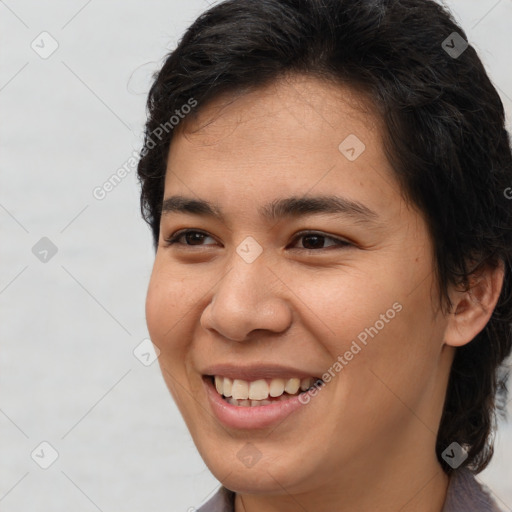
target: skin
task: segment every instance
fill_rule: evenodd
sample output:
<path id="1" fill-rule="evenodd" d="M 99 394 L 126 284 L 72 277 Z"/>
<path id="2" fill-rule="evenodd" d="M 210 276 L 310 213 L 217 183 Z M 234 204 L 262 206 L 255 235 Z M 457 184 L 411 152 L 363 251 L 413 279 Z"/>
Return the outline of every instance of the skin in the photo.
<path id="1" fill-rule="evenodd" d="M 449 482 L 435 456 L 435 442 L 455 348 L 468 342 L 486 325 L 499 296 L 503 275 L 499 269 L 483 272 L 471 295 L 452 288 L 453 312 L 445 315 L 439 308 L 431 239 L 421 212 L 405 202 L 383 150 L 381 123 L 364 97 L 353 90 L 309 77 L 293 76 L 228 101 L 223 96 L 200 108 L 198 117 L 188 119 L 175 134 L 169 152 L 164 199 L 176 193 L 217 203 L 225 215 L 225 222 L 188 212 L 162 215 L 160 238 L 147 296 L 146 315 L 151 338 L 161 351 L 159 361 L 164 379 L 208 468 L 225 486 L 236 492 L 235 511 L 390 511 L 441 512 Z M 204 389 L 201 370 L 211 363 L 283 363 L 321 376 L 366 328 L 372 326 L 397 302 L 403 307 L 313 399 L 278 425 L 254 431 L 226 428 L 215 418 Z M 266 222 L 258 214 L 258 208 L 279 197 L 332 194 L 360 202 L 379 215 L 373 226 L 343 215 L 312 214 Z M 355 161 L 349 161 L 337 147 L 350 134 L 355 134 L 367 147 Z M 264 252 L 248 265 L 235 250 L 247 236 L 253 236 Z M 168 245 L 164 239 L 184 228 L 199 230 L 207 234 L 198 243 L 181 238 L 181 244 Z M 262 457 L 253 467 L 246 467 L 236 455 L 249 442 L 257 448 Z M 326 238 L 308 245 L 312 238 L 295 236 L 303 230 L 321 232 Z M 352 245 L 338 245 L 328 236 L 349 241 Z"/>

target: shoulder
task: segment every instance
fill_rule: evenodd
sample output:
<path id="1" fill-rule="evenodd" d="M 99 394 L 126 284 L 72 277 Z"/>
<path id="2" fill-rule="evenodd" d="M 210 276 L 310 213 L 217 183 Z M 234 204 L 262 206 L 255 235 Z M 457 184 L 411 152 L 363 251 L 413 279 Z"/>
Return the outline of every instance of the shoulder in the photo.
<path id="1" fill-rule="evenodd" d="M 442 512 L 465 512 L 469 510 L 476 512 L 502 512 L 486 487 L 481 485 L 476 479 L 473 473 L 467 469 L 463 468 L 454 472 L 451 476 L 444 507 Z"/>
<path id="2" fill-rule="evenodd" d="M 234 512 L 234 501 L 235 495 L 233 492 L 222 486 L 221 486 L 212 498 L 209 500 L 196 511 L 199 512 Z"/>

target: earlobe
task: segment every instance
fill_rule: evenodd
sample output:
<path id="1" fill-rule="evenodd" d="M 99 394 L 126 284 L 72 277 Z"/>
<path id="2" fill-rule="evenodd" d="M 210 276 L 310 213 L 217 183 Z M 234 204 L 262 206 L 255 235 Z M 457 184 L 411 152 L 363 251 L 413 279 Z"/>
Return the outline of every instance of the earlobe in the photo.
<path id="1" fill-rule="evenodd" d="M 468 291 L 464 291 L 452 289 L 450 295 L 453 306 L 451 311 L 447 316 L 447 325 L 444 337 L 444 343 L 450 346 L 458 347 L 466 344 L 473 340 L 485 327 L 492 315 L 499 298 L 502 289 L 504 277 L 504 264 L 501 260 L 496 267 L 486 266 L 480 269 L 470 276 L 470 287 Z"/>

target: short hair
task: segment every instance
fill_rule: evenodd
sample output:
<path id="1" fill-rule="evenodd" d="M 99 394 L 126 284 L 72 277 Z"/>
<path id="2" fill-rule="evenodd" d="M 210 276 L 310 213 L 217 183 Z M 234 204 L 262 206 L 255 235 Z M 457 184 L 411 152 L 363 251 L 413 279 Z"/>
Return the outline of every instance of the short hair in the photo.
<path id="1" fill-rule="evenodd" d="M 492 457 L 497 411 L 502 411 L 507 389 L 503 363 L 511 350 L 511 298 L 512 204 L 505 190 L 512 191 L 512 155 L 502 102 L 473 47 L 467 44 L 467 36 L 446 8 L 431 0 L 227 0 L 212 7 L 196 19 L 155 75 L 147 103 L 148 115 L 138 171 L 141 188 L 141 212 L 152 231 L 155 251 L 157 247 L 167 161 L 173 130 L 159 130 L 176 111 L 193 99 L 198 106 L 192 117 L 211 100 L 223 93 L 234 95 L 259 88 L 292 74 L 312 76 L 349 86 L 366 95 L 384 123 L 384 146 L 404 199 L 417 206 L 425 218 L 434 247 L 434 268 L 441 306 L 448 311 L 453 307 L 448 295 L 449 283 L 469 289 L 470 276 L 484 266 L 505 265 L 505 276 L 500 298 L 487 325 L 470 343 L 456 349 L 436 442 L 436 455 L 446 474 L 452 471 L 440 455 L 454 440 L 464 447 L 468 456 L 462 465 L 478 473 L 485 468 Z M 459 48 L 459 54 L 448 51 Z"/>

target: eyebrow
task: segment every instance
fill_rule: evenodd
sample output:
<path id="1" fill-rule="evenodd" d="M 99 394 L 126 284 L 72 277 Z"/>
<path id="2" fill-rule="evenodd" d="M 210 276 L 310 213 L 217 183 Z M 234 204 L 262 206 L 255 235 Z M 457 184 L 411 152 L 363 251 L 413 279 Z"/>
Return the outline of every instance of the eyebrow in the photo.
<path id="1" fill-rule="evenodd" d="M 324 195 L 320 196 L 291 197 L 277 199 L 263 206 L 258 209 L 259 215 L 265 220 L 269 222 L 291 217 L 295 218 L 315 214 L 335 214 L 350 217 L 359 222 L 371 224 L 377 224 L 378 214 L 363 204 L 340 196 Z M 174 195 L 164 199 L 161 211 L 162 215 L 173 213 L 182 213 L 210 217 L 225 223 L 225 217 L 220 206 L 214 203 L 201 199 L 197 199 L 179 195 Z"/>

